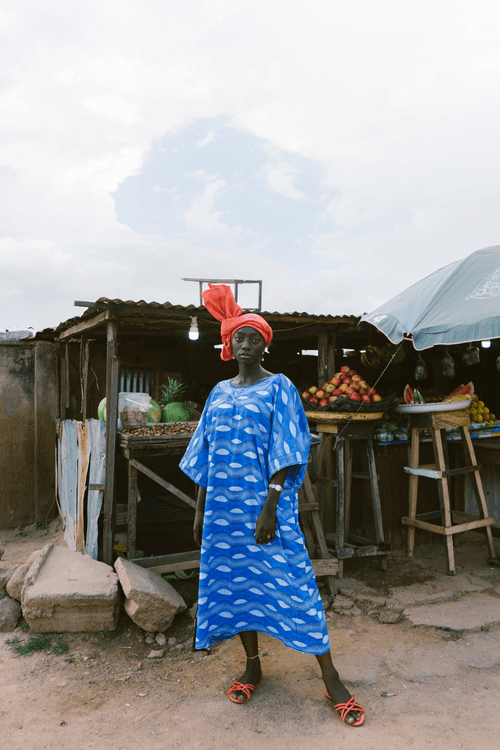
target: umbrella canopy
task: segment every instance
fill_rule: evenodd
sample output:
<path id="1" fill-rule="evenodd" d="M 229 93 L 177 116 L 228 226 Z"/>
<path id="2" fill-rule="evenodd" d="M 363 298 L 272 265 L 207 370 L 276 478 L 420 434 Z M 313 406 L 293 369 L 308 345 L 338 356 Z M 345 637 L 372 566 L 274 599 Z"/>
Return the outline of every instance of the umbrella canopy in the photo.
<path id="1" fill-rule="evenodd" d="M 500 246 L 494 246 L 474 252 L 466 258 L 445 266 L 407 289 L 372 312 L 362 316 L 361 320 L 371 323 L 387 336 L 393 344 L 399 343 L 405 337 L 411 336 L 416 349 L 421 350 L 440 345 L 464 343 L 500 337 Z"/>

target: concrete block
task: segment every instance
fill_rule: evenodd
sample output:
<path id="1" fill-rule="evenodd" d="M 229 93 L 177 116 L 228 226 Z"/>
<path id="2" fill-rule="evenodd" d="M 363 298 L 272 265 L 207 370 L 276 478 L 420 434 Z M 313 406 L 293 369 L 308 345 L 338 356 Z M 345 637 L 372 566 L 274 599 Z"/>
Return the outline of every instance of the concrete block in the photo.
<path id="1" fill-rule="evenodd" d="M 6 588 L 9 581 L 18 566 L 14 565 L 9 567 L 4 568 L 0 568 L 0 598 L 4 597 L 8 594 Z"/>
<path id="2" fill-rule="evenodd" d="M 155 573 L 119 557 L 114 564 L 126 598 L 125 603 L 125 611 L 137 625 L 145 630 L 155 632 L 163 632 L 169 628 L 176 614 L 186 609 L 186 605 L 183 599 L 168 582 Z"/>
<path id="3" fill-rule="evenodd" d="M 4 596 L 0 601 L 0 632 L 13 632 L 17 626 L 21 613 L 21 607 L 19 603 L 8 596 Z"/>
<path id="4" fill-rule="evenodd" d="M 21 600 L 23 614 L 33 632 L 91 632 L 116 629 L 120 607 L 120 597 L 117 577 L 112 568 L 85 555 L 48 544 L 39 554 L 31 565 L 25 580 Z"/>

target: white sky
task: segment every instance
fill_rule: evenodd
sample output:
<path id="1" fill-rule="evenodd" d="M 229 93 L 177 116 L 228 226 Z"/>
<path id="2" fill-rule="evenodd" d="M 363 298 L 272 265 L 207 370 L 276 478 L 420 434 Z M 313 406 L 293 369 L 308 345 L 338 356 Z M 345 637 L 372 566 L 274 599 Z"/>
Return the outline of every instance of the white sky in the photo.
<path id="1" fill-rule="evenodd" d="M 183 276 L 264 279 L 264 310 L 358 314 L 369 311 L 432 271 L 480 248 L 499 243 L 500 4 L 495 0 L 423 0 L 418 3 L 363 0 L 102 0 L 3 0 L 0 10 L 0 329 L 50 326 L 81 312 L 72 301 L 105 297 L 186 304 L 198 302 L 198 286 L 180 281 Z"/>

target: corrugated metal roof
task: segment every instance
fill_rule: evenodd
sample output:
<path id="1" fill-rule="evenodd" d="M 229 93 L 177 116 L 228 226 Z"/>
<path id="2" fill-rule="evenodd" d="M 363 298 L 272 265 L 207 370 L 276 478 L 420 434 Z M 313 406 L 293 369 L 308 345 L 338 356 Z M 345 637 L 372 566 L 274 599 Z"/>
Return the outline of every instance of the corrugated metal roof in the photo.
<path id="1" fill-rule="evenodd" d="M 169 302 L 159 303 L 154 301 L 149 303 L 143 300 L 135 301 L 130 300 L 112 299 L 101 297 L 94 303 L 95 307 L 102 305 L 103 310 L 114 306 L 127 308 L 138 307 L 142 311 L 163 309 L 172 312 L 182 312 L 187 311 L 191 314 L 195 311 L 202 313 L 210 314 L 204 306 L 186 305 L 174 305 Z M 319 320 L 332 321 L 341 319 L 347 322 L 355 323 L 359 320 L 359 316 L 331 315 L 320 315 L 304 312 L 259 311 L 259 315 L 266 316 L 301 317 L 312 318 Z M 247 308 L 244 312 L 252 312 L 254 309 Z"/>
<path id="2" fill-rule="evenodd" d="M 78 302 L 74 304 L 85 309 L 81 316 L 76 316 L 63 322 L 52 328 L 47 328 L 37 333 L 35 338 L 42 339 L 55 339 L 64 331 L 106 310 L 115 310 L 119 318 L 140 318 L 144 319 L 150 316 L 154 318 L 183 318 L 187 319 L 195 315 L 209 322 L 218 323 L 204 306 L 187 305 L 176 305 L 169 302 L 159 303 L 155 301 L 111 299 L 102 297 L 94 302 Z M 359 320 L 359 316 L 345 315 L 318 315 L 305 312 L 258 311 L 260 315 L 272 322 L 295 323 L 332 323 L 348 325 L 356 325 Z M 256 311 L 249 308 L 245 312 Z"/>

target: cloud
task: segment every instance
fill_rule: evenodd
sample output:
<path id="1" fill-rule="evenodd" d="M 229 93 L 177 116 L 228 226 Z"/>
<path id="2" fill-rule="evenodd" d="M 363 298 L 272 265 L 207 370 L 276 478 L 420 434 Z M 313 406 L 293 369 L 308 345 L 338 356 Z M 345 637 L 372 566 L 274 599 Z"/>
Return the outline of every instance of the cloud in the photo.
<path id="1" fill-rule="evenodd" d="M 0 12 L 0 62 L 2 66 L 0 136 L 0 327 L 50 325 L 74 314 L 73 299 L 102 296 L 190 302 L 193 294 L 179 279 L 183 276 L 217 275 L 264 279 L 264 306 L 273 309 L 355 313 L 371 309 L 438 267 L 498 241 L 498 138 L 500 67 L 497 34 L 500 17 L 499 4 L 423 0 L 417 6 L 385 0 L 344 3 L 321 0 L 311 6 L 297 0 L 195 0 L 191 3 L 120 0 L 87 0 L 79 4 L 49 4 L 28 0 L 21 5 L 8 1 Z M 239 160 L 229 133 L 205 125 L 189 142 L 176 144 L 178 159 L 160 163 L 164 173 L 151 176 L 151 190 L 135 195 L 134 210 L 117 204 L 116 192 L 145 171 L 157 142 L 169 135 L 191 132 L 192 123 L 215 123 L 223 119 L 248 138 Z M 322 185 L 311 165 L 322 167 Z M 199 171 L 196 189 L 188 180 Z"/>
<path id="2" fill-rule="evenodd" d="M 268 186 L 277 193 L 293 200 L 297 201 L 305 199 L 305 194 L 294 187 L 294 181 L 299 172 L 297 169 L 286 163 L 280 161 L 277 163 L 267 166 L 266 171 L 266 177 Z"/>
<path id="3" fill-rule="evenodd" d="M 196 141 L 195 144 L 197 147 L 201 147 L 205 146 L 210 143 L 214 140 L 215 135 L 213 130 L 210 130 L 207 135 L 203 138 L 201 139 Z"/>

